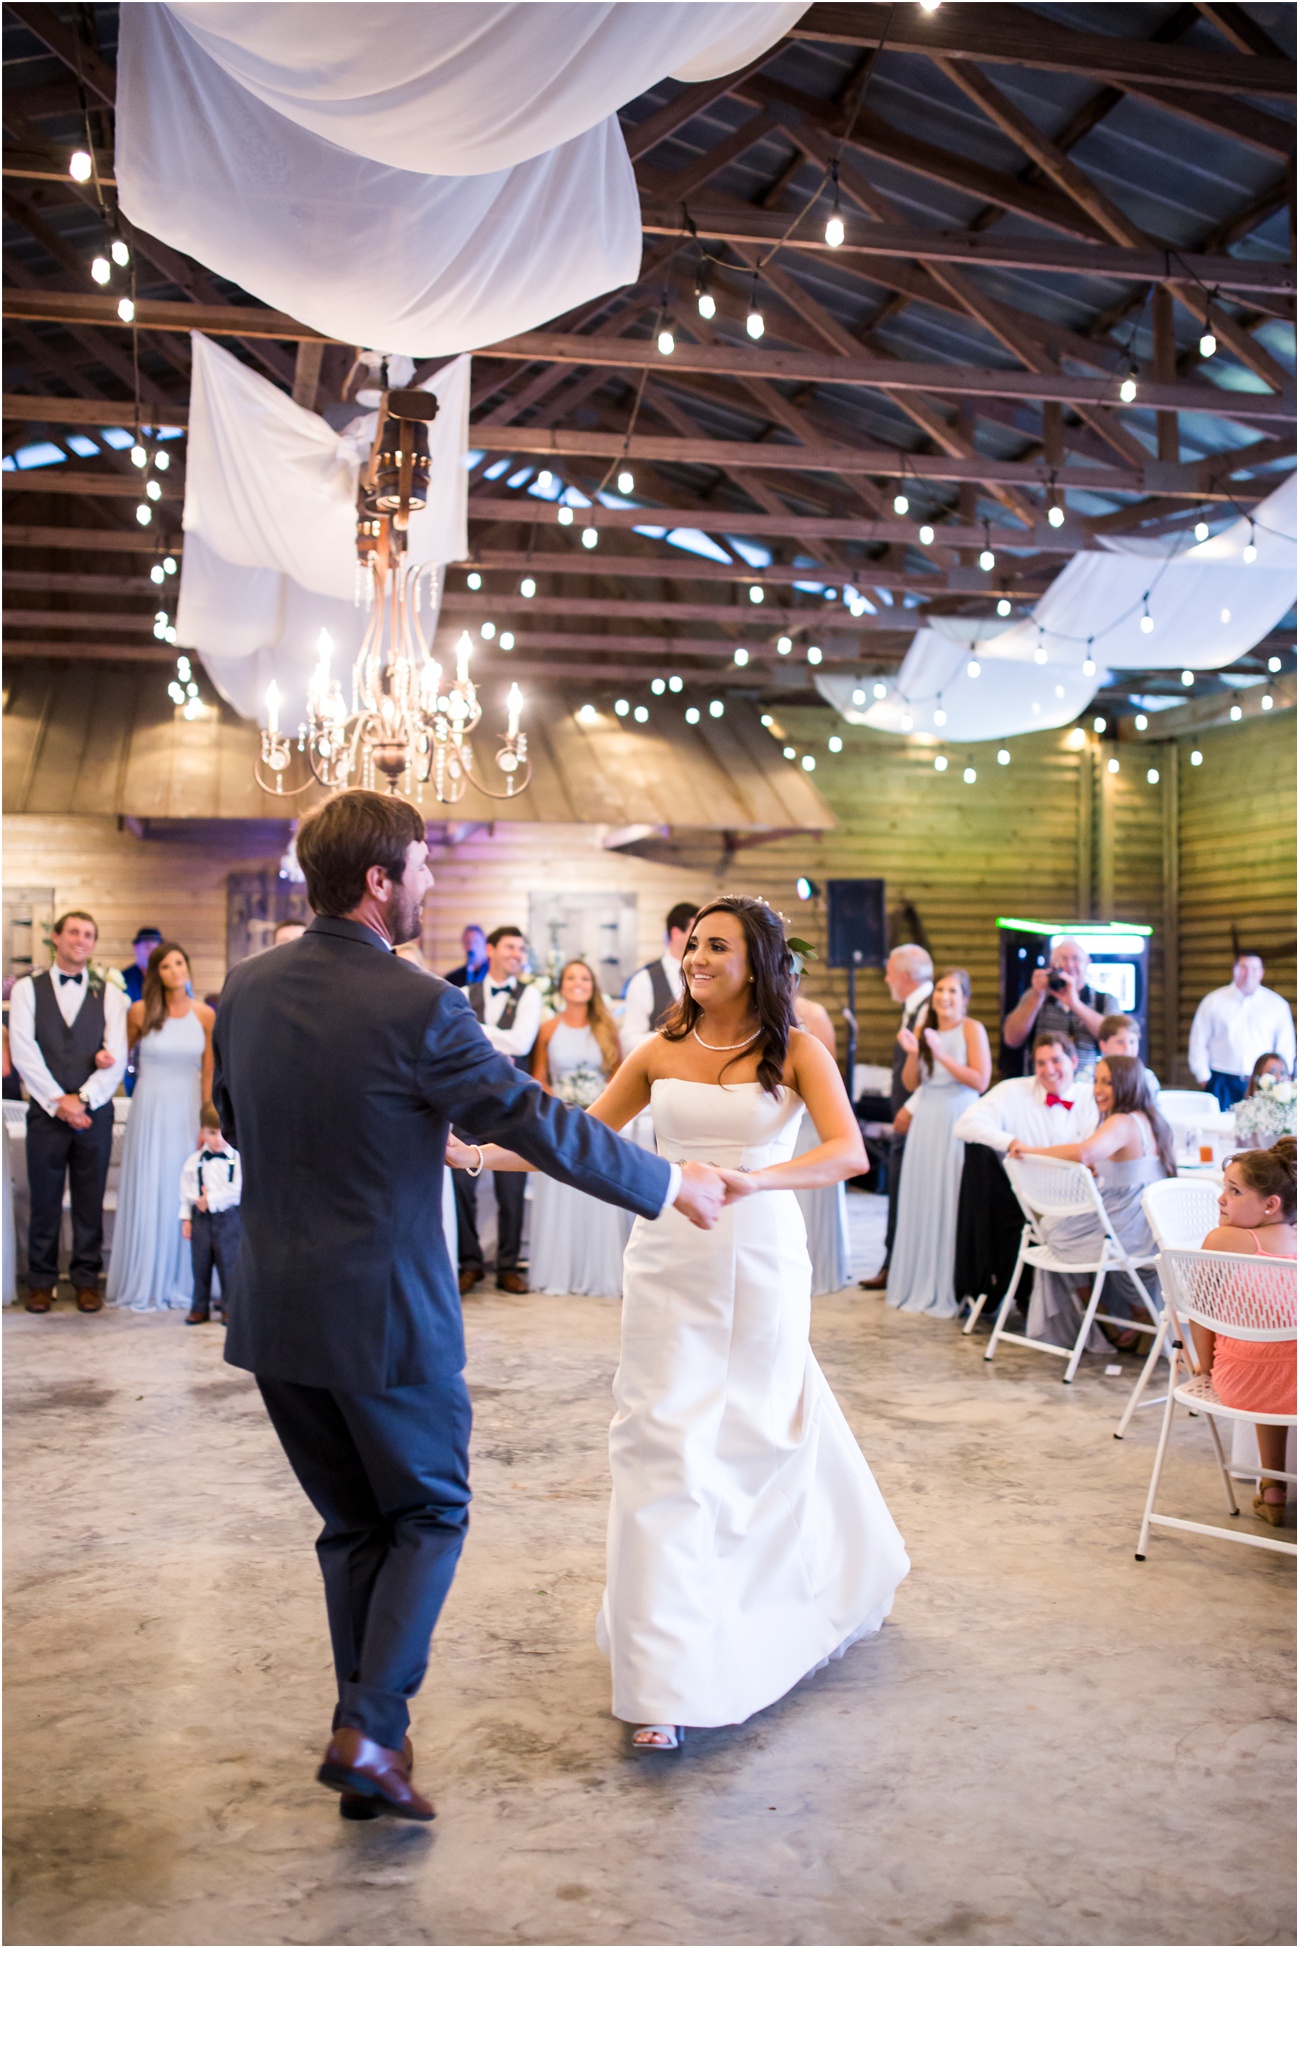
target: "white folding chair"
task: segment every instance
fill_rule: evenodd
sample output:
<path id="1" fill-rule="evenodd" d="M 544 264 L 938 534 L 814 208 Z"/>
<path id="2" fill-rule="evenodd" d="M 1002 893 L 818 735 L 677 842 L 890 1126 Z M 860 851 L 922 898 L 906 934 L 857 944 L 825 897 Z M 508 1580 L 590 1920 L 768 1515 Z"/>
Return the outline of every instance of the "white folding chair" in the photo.
<path id="1" fill-rule="evenodd" d="M 1093 1322 L 1157 1333 L 1158 1313 L 1137 1269 L 1154 1267 L 1155 1257 L 1133 1258 L 1115 1235 L 1093 1176 L 1082 1165 L 1048 1158 L 1006 1158 L 1005 1167 L 1025 1218 L 1017 1261 L 984 1356 L 990 1362 L 1002 1341 L 1064 1357 L 1068 1362 L 1062 1380 L 1072 1382 Z M 1073 1348 L 1006 1332 L 1005 1325 L 1024 1265 L 1060 1275 L 1094 1275 L 1094 1282 Z M 1069 1215 L 1089 1215 L 1103 1235 L 1099 1260 L 1069 1263 L 1053 1252 L 1044 1240 L 1042 1224 Z M 1106 1278 L 1120 1272 L 1130 1280 L 1150 1315 L 1149 1323 L 1136 1322 L 1101 1311 L 1098 1306 Z"/>
<path id="2" fill-rule="evenodd" d="M 1142 1194 L 1142 1207 L 1159 1251 L 1175 1248 L 1197 1249 L 1219 1221 L 1217 1185 L 1207 1181 L 1176 1178 L 1151 1184 Z M 1136 1410 L 1142 1406 L 1163 1405 L 1167 1396 L 1162 1394 L 1145 1401 L 1141 1400 L 1160 1354 L 1169 1343 L 1169 1316 L 1166 1303 L 1159 1316 L 1158 1332 L 1114 1435 L 1121 1441 Z"/>
<path id="3" fill-rule="evenodd" d="M 1216 1097 L 1211 1092 L 1176 1089 L 1160 1089 L 1157 1106 L 1166 1121 L 1190 1125 L 1208 1120 L 1215 1120 L 1223 1114 Z"/>
<path id="4" fill-rule="evenodd" d="M 1291 1475 L 1261 1466 L 1232 1467 L 1224 1457 L 1217 1426 L 1219 1419 L 1282 1427 L 1296 1424 L 1296 1415 L 1264 1413 L 1231 1407 L 1216 1398 L 1210 1382 L 1197 1379 L 1199 1368 L 1190 1331 L 1192 1321 L 1218 1334 L 1255 1343 L 1296 1340 L 1296 1260 L 1222 1252 L 1171 1248 L 1160 1253 L 1158 1267 L 1173 1338 L 1166 1405 L 1136 1553 L 1137 1560 L 1145 1560 L 1151 1527 L 1167 1527 L 1295 1556 L 1294 1543 L 1155 1513 L 1155 1502 L 1174 1415 L 1178 1409 L 1202 1416 L 1207 1421 L 1230 1516 L 1238 1515 L 1232 1477 L 1287 1483 Z M 1194 1375 L 1189 1382 L 1178 1379 L 1186 1363 Z"/>

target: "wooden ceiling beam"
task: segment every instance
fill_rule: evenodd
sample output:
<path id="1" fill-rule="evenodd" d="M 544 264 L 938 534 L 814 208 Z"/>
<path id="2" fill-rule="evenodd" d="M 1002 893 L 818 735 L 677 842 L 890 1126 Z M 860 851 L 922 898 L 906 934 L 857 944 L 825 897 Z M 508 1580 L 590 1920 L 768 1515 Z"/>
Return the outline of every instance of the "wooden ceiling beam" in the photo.
<path id="1" fill-rule="evenodd" d="M 904 222 L 895 226 L 847 215 L 845 241 L 829 260 L 837 265 L 844 256 L 858 255 L 1060 275 L 1113 277 L 1132 282 L 1163 281 L 1171 268 L 1229 295 L 1236 290 L 1290 297 L 1296 290 L 1296 266 L 1179 249 L 1128 249 L 1089 242 L 1061 242 L 1023 237 L 996 237 L 982 232 L 932 231 Z M 826 256 L 823 218 L 809 214 L 797 230 L 795 214 L 764 214 L 760 208 L 730 201 L 690 208 L 691 219 L 701 241 L 722 240 L 748 247 L 782 246 Z M 644 234 L 679 239 L 682 229 L 680 209 L 659 206 L 647 192 L 641 209 Z"/>
<path id="2" fill-rule="evenodd" d="M 73 32 L 64 22 L 58 8 L 47 4 L 36 5 L 14 4 L 14 0 L 7 0 L 8 12 L 18 20 L 85 85 L 89 95 L 111 110 L 116 104 L 116 76 L 114 67 L 105 61 L 91 45 Z"/>
<path id="3" fill-rule="evenodd" d="M 1292 99 L 1296 90 L 1295 63 L 1286 57 L 1160 45 L 1135 39 L 1067 30 L 1028 6 L 962 5 L 931 13 L 916 5 L 857 4 L 853 5 L 814 4 L 788 32 L 789 40 L 872 46 L 886 40 L 890 51 L 1089 76 L 1125 84 L 1155 83 L 1189 91 L 1224 92 L 1256 97 Z"/>
<path id="4" fill-rule="evenodd" d="M 137 408 L 131 402 L 84 397 L 42 396 L 5 391 L 3 395 L 3 415 L 6 420 L 22 420 L 49 425 L 119 426 L 134 429 Z M 188 404 L 151 404 L 141 410 L 144 424 L 188 428 Z"/>
<path id="5" fill-rule="evenodd" d="M 1255 21 L 1245 7 L 1234 4 L 1206 4 L 1206 0 L 1197 0 L 1197 10 L 1237 51 L 1264 57 L 1285 59 L 1285 53 L 1260 24 Z"/>
<path id="6" fill-rule="evenodd" d="M 702 81 L 688 86 L 637 124 L 624 130 L 624 141 L 630 158 L 634 163 L 649 153 L 690 121 L 730 94 L 747 78 L 773 60 L 786 46 L 783 41 L 725 77 Z"/>

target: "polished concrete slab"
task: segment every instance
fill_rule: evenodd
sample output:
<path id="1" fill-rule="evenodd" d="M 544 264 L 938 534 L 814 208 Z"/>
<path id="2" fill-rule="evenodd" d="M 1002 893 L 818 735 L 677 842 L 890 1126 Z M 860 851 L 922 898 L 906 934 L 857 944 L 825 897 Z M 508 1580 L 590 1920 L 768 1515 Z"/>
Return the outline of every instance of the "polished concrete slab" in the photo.
<path id="1" fill-rule="evenodd" d="M 610 1303 L 473 1296 L 467 1310 L 475 1409 L 473 1528 L 414 1721 L 420 1782 L 440 1807 L 433 1828 L 344 1824 L 313 1777 L 333 1702 L 310 1511 L 291 1480 L 249 1380 L 222 1363 L 220 1328 L 184 1329 L 179 1316 L 6 1314 L 6 1941 L 19 1944 L 1289 1944 L 1294 1938 L 1293 1564 L 1287 1559 L 1168 1534 L 1132 1560 L 1156 1426 L 1148 1411 L 1122 1445 L 1111 1434 L 1129 1383 L 1088 1367 L 1070 1390 L 1037 1355 L 1005 1350 L 991 1369 L 958 1327 L 898 1316 L 856 1288 L 816 1304 L 815 1345 L 907 1538 L 914 1566 L 883 1633 L 740 1729 L 694 1735 L 680 1757 L 633 1757 L 609 1714 L 607 1670 L 593 1642 L 606 1498 L 604 1442 L 619 1309 Z M 1208 1450 L 1187 1427 L 1168 1484 L 1171 1511 L 1221 1519 Z"/>

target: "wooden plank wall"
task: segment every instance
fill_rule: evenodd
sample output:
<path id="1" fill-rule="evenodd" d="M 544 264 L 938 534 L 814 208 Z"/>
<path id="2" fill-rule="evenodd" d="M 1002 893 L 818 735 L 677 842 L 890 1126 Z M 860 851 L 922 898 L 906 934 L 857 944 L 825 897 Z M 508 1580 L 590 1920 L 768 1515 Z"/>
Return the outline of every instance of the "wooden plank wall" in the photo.
<path id="1" fill-rule="evenodd" d="M 1265 958 L 1268 983 L 1293 1005 L 1296 999 L 1295 914 L 1296 834 L 1296 714 L 1282 711 L 1178 741 L 1181 972 L 1178 1003 L 1181 1046 L 1185 1045 L 1194 1010 L 1204 994 L 1230 980 L 1232 961 L 1231 928 L 1235 922 L 1242 942 Z M 1191 751 L 1203 753 L 1202 766 L 1190 766 Z"/>
<path id="2" fill-rule="evenodd" d="M 998 768 L 995 746 L 950 746 L 947 774 L 935 773 L 933 743 L 900 743 L 842 726 L 843 753 L 826 752 L 833 717 L 811 708 L 783 715 L 793 743 L 816 754 L 816 783 L 842 823 L 822 838 L 792 838 L 741 853 L 726 872 L 670 866 L 603 850 L 601 827 L 508 823 L 432 853 L 437 880 L 426 917 L 426 953 L 435 966 L 452 965 L 464 921 L 525 923 L 533 889 L 635 891 L 643 959 L 656 951 L 664 911 L 673 901 L 737 888 L 766 896 L 823 955 L 810 971 L 808 989 L 836 1012 L 844 999 L 847 976 L 826 970 L 824 900 L 798 902 L 795 876 L 884 875 L 890 912 L 913 904 L 940 964 L 965 964 L 973 979 L 975 1013 L 996 1028 L 997 915 L 1049 918 L 1111 914 L 1156 927 L 1150 1056 L 1157 1072 L 1176 1079 L 1165 1043 L 1162 910 L 1168 867 L 1165 816 L 1169 752 L 1175 753 L 1180 815 L 1175 864 L 1180 881 L 1179 1052 L 1198 997 L 1230 975 L 1230 921 L 1269 957 L 1271 984 L 1294 998 L 1294 717 L 1281 713 L 1200 735 L 1203 766 L 1190 768 L 1191 740 L 1120 749 L 1121 773 L 1108 777 L 1093 744 L 1074 752 L 1062 733 L 1010 740 L 1011 766 Z M 273 865 L 263 842 L 270 826 L 211 825 L 198 843 L 136 838 L 110 820 L 45 814 L 5 820 L 6 888 L 53 888 L 58 909 L 84 904 L 103 920 L 102 957 L 125 962 L 130 936 L 140 922 L 157 922 L 190 946 L 203 989 L 219 987 L 225 966 L 226 875 Z M 888 1062 L 897 1017 L 880 972 L 859 976 L 860 1057 Z M 968 758 L 977 771 L 973 787 L 960 780 Z M 1145 780 L 1150 765 L 1162 766 L 1159 786 Z"/>

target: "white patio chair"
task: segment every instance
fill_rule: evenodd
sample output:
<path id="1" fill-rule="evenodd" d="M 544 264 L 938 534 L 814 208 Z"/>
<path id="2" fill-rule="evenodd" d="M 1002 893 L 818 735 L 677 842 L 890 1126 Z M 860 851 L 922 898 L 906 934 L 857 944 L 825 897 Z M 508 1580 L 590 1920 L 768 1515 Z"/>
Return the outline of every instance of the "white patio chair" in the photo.
<path id="1" fill-rule="evenodd" d="M 1072 1382 L 1093 1322 L 1157 1333 L 1159 1315 L 1137 1269 L 1154 1267 L 1155 1257 L 1133 1258 L 1115 1235 L 1094 1177 L 1082 1165 L 1048 1158 L 1006 1158 L 1005 1167 L 1026 1219 L 1015 1268 L 983 1357 L 991 1362 L 1001 1341 L 1067 1358 L 1064 1383 Z M 1004 1328 L 1024 1265 L 1060 1275 L 1094 1275 L 1094 1282 L 1073 1348 L 1006 1332 Z M 1099 1260 L 1072 1263 L 1057 1256 L 1044 1241 L 1042 1223 L 1069 1215 L 1092 1216 L 1103 1236 Z M 1098 1306 L 1105 1280 L 1114 1273 L 1123 1273 L 1133 1284 L 1151 1319 L 1148 1323 L 1136 1322 L 1101 1311 Z"/>
<path id="2" fill-rule="evenodd" d="M 1159 1251 L 1175 1248 L 1198 1249 L 1219 1220 L 1217 1186 L 1206 1180 L 1177 1178 L 1154 1183 L 1143 1192 L 1142 1207 Z M 1121 1441 L 1136 1410 L 1142 1406 L 1164 1405 L 1165 1393 L 1145 1401 L 1141 1400 L 1162 1350 L 1168 1347 L 1169 1319 L 1166 1303 L 1160 1314 L 1157 1334 L 1114 1435 Z"/>
<path id="3" fill-rule="evenodd" d="M 1155 1513 L 1155 1503 L 1174 1416 L 1178 1409 L 1205 1417 L 1231 1516 L 1240 1514 L 1232 1484 L 1233 1477 L 1288 1483 L 1291 1475 L 1260 1466 L 1232 1467 L 1224 1457 L 1217 1426 L 1218 1419 L 1279 1426 L 1294 1426 L 1296 1415 L 1264 1413 L 1226 1406 L 1214 1396 L 1211 1384 L 1178 1378 L 1187 1364 L 1195 1376 L 1199 1369 L 1190 1328 L 1192 1321 L 1220 1335 L 1256 1342 L 1294 1341 L 1296 1334 L 1296 1260 L 1222 1252 L 1171 1248 L 1160 1253 L 1158 1267 L 1173 1338 L 1166 1406 L 1136 1551 L 1137 1560 L 1144 1561 L 1152 1526 L 1166 1527 L 1295 1556 L 1295 1543 Z"/>

